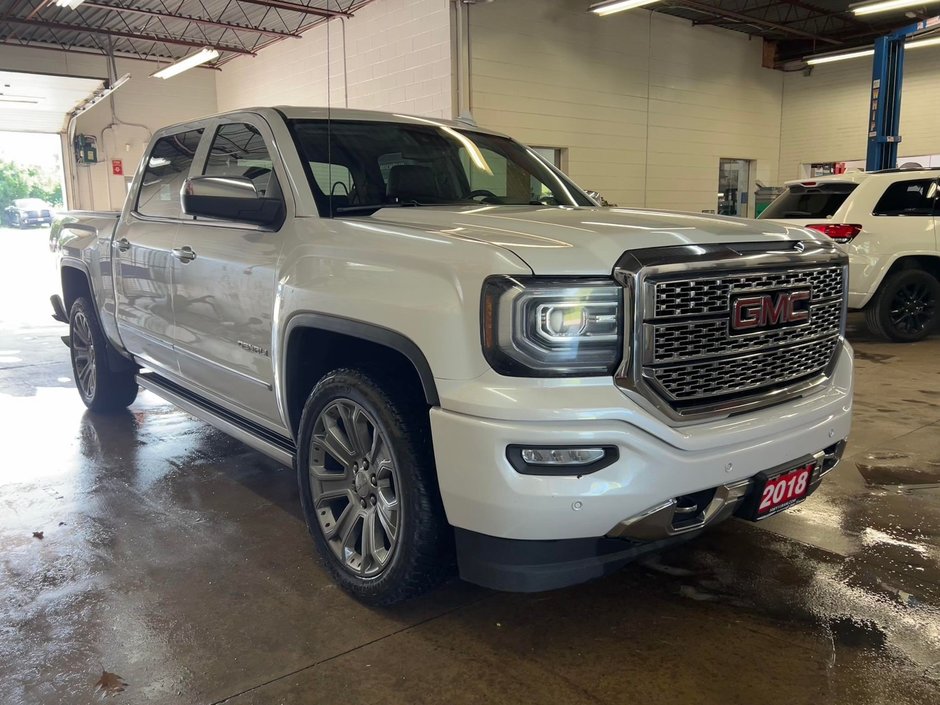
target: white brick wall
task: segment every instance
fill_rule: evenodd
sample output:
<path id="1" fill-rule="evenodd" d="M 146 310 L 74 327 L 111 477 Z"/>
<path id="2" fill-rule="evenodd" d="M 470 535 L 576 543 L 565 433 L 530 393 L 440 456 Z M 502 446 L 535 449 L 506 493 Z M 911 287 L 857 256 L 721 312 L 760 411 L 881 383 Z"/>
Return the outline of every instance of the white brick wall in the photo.
<path id="1" fill-rule="evenodd" d="M 450 13 L 448 0 L 376 0 L 356 11 L 355 16 L 345 21 L 346 64 L 348 89 L 348 107 L 385 110 L 437 117 L 452 117 Z M 265 49 L 255 57 L 241 57 L 224 66 L 216 81 L 219 110 L 228 110 L 255 105 L 301 105 L 341 107 L 345 105 L 343 73 L 343 25 L 339 19 L 312 28 L 299 39 L 287 39 Z M 327 45 L 329 49 L 329 76 L 327 70 Z"/>
<path id="2" fill-rule="evenodd" d="M 156 63 L 117 59 L 118 76 L 128 72 L 133 77 L 113 94 L 116 113 L 123 122 L 143 124 L 146 128 L 117 125 L 113 130 L 101 131 L 113 121 L 109 100 L 103 101 L 78 118 L 76 132 L 94 135 L 98 138 L 99 164 L 76 168 L 78 182 L 70 207 L 83 209 L 118 210 L 122 207 L 126 190 L 124 177 L 111 175 L 110 159 L 123 159 L 125 175 L 132 176 L 143 154 L 151 132 L 167 125 L 213 114 L 216 110 L 214 71 L 202 69 L 191 70 L 165 81 L 148 77 L 159 67 Z M 107 77 L 106 58 L 82 54 L 0 45 L 0 69 L 18 71 L 98 77 Z"/>
<path id="3" fill-rule="evenodd" d="M 869 102 L 872 65 L 871 59 L 862 58 L 815 66 L 809 78 L 798 72 L 785 75 L 784 86 L 780 180 L 801 178 L 800 165 L 806 163 L 864 160 L 866 155 Z M 899 155 L 927 155 L 940 154 L 940 47 L 926 47 L 906 52 L 901 107 L 901 135 L 903 139 L 899 147 Z"/>
<path id="4" fill-rule="evenodd" d="M 617 204 L 698 211 L 715 208 L 720 156 L 757 160 L 756 178 L 771 182 L 776 178 L 779 150 L 782 74 L 761 68 L 761 44 L 743 34 L 703 27 L 693 28 L 687 21 L 641 10 L 600 18 L 588 13 L 583 0 L 503 0 L 470 7 L 471 87 L 473 115 L 479 123 L 504 131 L 532 145 L 569 148 L 569 173 L 582 186 L 595 189 Z"/>

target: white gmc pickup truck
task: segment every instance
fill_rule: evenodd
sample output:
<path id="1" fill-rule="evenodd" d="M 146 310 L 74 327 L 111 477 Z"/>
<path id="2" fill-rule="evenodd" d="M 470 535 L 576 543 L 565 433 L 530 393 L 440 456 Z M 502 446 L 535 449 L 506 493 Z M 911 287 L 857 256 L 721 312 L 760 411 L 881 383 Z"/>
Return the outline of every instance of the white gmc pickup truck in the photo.
<path id="1" fill-rule="evenodd" d="M 76 385 L 88 408 L 101 412 L 123 409 L 142 386 L 297 471 L 302 507 L 317 549 L 336 582 L 367 603 L 390 604 L 424 591 L 452 570 L 454 556 L 463 579 L 500 589 L 528 591 L 559 587 L 605 574 L 641 554 L 689 537 L 732 515 L 758 521 L 802 501 L 839 461 L 849 431 L 852 396 L 852 351 L 845 338 L 847 260 L 825 236 L 785 224 L 597 206 L 582 190 L 533 151 L 506 137 L 462 123 L 368 112 L 283 107 L 246 110 L 166 128 L 155 135 L 121 214 L 69 213 L 59 218 L 52 234 L 61 265 L 62 293 L 52 298 L 56 317 L 67 322 Z"/>

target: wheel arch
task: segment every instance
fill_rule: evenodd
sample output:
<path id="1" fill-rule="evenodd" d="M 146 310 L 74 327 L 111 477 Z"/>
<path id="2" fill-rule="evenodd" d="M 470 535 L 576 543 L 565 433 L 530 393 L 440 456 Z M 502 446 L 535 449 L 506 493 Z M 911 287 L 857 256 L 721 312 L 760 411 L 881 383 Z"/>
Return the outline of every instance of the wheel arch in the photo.
<path id="1" fill-rule="evenodd" d="M 439 406 L 440 400 L 432 372 L 426 357 L 414 341 L 395 331 L 378 325 L 326 314 L 309 312 L 294 314 L 287 323 L 283 337 L 284 345 L 280 357 L 281 378 L 278 383 L 288 426 L 296 437 L 304 404 L 309 393 L 318 380 L 331 369 L 342 366 L 375 366 L 379 359 L 385 369 L 399 374 L 418 388 L 427 406 Z"/>
<path id="2" fill-rule="evenodd" d="M 63 259 L 60 272 L 64 306 L 68 314 L 75 300 L 84 295 L 90 299 L 94 307 L 94 297 L 90 277 L 84 263 L 78 263 Z"/>
<path id="3" fill-rule="evenodd" d="M 940 253 L 915 253 L 902 253 L 895 256 L 891 261 L 881 272 L 876 285 L 872 287 L 864 303 L 860 308 L 865 309 L 872 303 L 888 278 L 893 274 L 899 271 L 919 269 L 927 272 L 940 282 Z"/>

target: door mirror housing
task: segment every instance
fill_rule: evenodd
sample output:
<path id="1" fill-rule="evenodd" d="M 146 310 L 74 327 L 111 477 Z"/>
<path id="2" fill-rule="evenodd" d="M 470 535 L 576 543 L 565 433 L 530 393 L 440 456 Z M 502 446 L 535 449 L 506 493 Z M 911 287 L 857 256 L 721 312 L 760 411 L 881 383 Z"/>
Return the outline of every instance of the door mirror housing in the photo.
<path id="1" fill-rule="evenodd" d="M 271 227 L 278 227 L 283 223 L 285 212 L 283 201 L 279 198 L 270 198 L 259 193 L 251 180 L 244 177 L 195 176 L 186 180 L 181 191 L 181 203 L 183 214 L 220 220 L 256 224 Z"/>

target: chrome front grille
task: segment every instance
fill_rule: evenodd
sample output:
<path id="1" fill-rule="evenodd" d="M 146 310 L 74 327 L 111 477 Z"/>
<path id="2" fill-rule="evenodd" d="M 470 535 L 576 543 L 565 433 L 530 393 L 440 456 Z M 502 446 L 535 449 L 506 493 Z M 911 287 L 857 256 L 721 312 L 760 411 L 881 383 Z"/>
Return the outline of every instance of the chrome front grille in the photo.
<path id="1" fill-rule="evenodd" d="M 655 283 L 653 317 L 664 318 L 715 313 L 725 313 L 730 310 L 730 295 L 744 292 L 776 290 L 796 288 L 809 288 L 814 302 L 842 296 L 842 267 L 788 271 L 774 271 L 757 274 L 732 275 L 697 279 L 673 279 Z"/>
<path id="2" fill-rule="evenodd" d="M 643 314 L 641 339 L 646 343 L 641 351 L 642 373 L 654 392 L 676 409 L 708 404 L 780 388 L 798 380 L 820 375 L 833 359 L 841 334 L 843 311 L 843 266 L 772 270 L 752 273 L 731 272 L 707 276 L 647 280 L 644 293 L 648 300 L 639 302 Z M 809 291 L 808 322 L 786 327 L 767 328 L 751 332 L 731 332 L 732 301 L 739 296 L 794 291 Z"/>
<path id="3" fill-rule="evenodd" d="M 634 305 L 633 336 L 628 336 L 623 361 L 615 380 L 626 393 L 677 423 L 727 415 L 774 404 L 817 390 L 826 384 L 838 358 L 844 334 L 847 259 L 834 244 L 822 241 L 784 242 L 674 246 L 626 252 L 613 271 Z"/>

